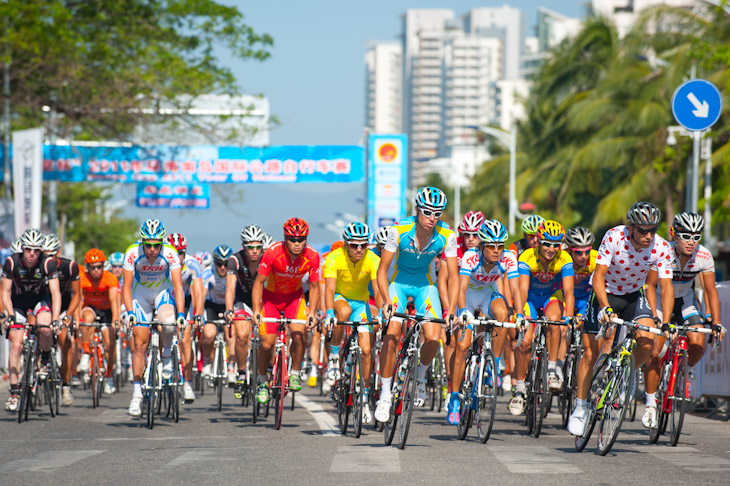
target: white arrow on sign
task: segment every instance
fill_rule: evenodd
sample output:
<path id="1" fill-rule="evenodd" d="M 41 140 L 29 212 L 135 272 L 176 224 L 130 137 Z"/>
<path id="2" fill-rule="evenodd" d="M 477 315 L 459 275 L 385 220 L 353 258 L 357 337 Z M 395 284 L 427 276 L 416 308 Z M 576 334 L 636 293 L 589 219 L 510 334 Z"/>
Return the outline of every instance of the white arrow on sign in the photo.
<path id="1" fill-rule="evenodd" d="M 709 104 L 705 101 L 700 102 L 693 92 L 690 92 L 687 96 L 688 100 L 692 103 L 696 110 L 692 110 L 694 115 L 699 118 L 707 118 L 709 115 Z"/>

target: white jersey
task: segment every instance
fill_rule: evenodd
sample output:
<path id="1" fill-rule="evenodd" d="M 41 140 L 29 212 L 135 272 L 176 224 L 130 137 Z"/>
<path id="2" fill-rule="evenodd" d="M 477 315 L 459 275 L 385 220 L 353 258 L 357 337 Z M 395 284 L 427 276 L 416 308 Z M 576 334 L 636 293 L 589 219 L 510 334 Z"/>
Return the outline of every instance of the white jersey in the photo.
<path id="1" fill-rule="evenodd" d="M 498 292 L 497 282 L 504 274 L 508 274 L 508 279 L 519 278 L 517 259 L 513 253 L 505 250 L 499 260 L 487 270 L 484 265 L 482 251 L 478 248 L 474 248 L 466 251 L 461 260 L 460 275 L 470 275 L 469 289 L 473 291 L 479 291 L 488 290 L 491 292 Z"/>
<path id="2" fill-rule="evenodd" d="M 688 296 L 693 293 L 695 278 L 701 273 L 715 273 L 714 260 L 708 249 L 702 245 L 698 245 L 694 252 L 687 261 L 684 268 L 680 268 L 680 259 L 675 250 L 675 242 L 670 242 L 671 253 L 674 257 L 673 262 L 673 279 L 674 295 L 675 299 Z"/>
<path id="3" fill-rule="evenodd" d="M 182 267 L 182 280 L 183 292 L 186 297 L 190 295 L 190 290 L 192 282 L 195 278 L 202 278 L 203 272 L 200 262 L 192 256 L 186 255 Z"/>
<path id="4" fill-rule="evenodd" d="M 143 290 L 158 293 L 163 290 L 172 289 L 171 270 L 180 269 L 181 267 L 179 256 L 175 248 L 168 244 L 163 244 L 162 248 L 154 261 L 150 262 L 145 255 L 142 243 L 135 243 L 128 248 L 125 254 L 123 268 L 125 271 L 134 271 L 134 281 L 132 285 L 133 292 Z"/>
<path id="5" fill-rule="evenodd" d="M 602 265 L 608 267 L 605 279 L 607 293 L 614 295 L 625 295 L 639 290 L 644 286 L 649 270 L 656 270 L 660 279 L 666 278 L 671 279 L 673 275 L 672 268 L 672 252 L 666 240 L 655 234 L 653 243 L 646 249 L 635 249 L 631 241 L 631 236 L 629 227 L 621 225 L 611 229 L 604 235 L 596 257 L 596 265 Z"/>
<path id="6" fill-rule="evenodd" d="M 227 275 L 220 276 L 217 271 L 215 271 L 210 267 L 203 272 L 203 283 L 206 293 L 206 300 L 218 304 L 225 304 L 226 289 Z"/>

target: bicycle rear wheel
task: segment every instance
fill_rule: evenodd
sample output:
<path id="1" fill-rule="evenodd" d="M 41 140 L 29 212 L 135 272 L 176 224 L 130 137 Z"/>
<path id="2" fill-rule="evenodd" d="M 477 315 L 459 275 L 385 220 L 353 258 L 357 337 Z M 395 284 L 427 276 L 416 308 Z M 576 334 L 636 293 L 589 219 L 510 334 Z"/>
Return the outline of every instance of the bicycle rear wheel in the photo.
<path id="1" fill-rule="evenodd" d="M 99 376 L 99 363 L 97 357 L 97 346 L 92 342 L 91 346 L 92 346 L 90 355 L 91 363 L 90 380 L 92 400 L 92 408 L 97 408 L 99 405 L 97 390 L 99 386 L 98 380 Z"/>
<path id="2" fill-rule="evenodd" d="M 613 376 L 608 393 L 604 394 L 604 398 L 602 406 L 601 419 L 598 434 L 598 453 L 603 456 L 609 452 L 615 442 L 628 409 L 633 385 L 634 373 L 634 358 L 631 354 L 628 359 L 624 358 Z"/>
<path id="3" fill-rule="evenodd" d="M 335 388 L 336 386 L 335 399 L 337 401 L 338 419 L 339 429 L 342 435 L 346 435 L 351 408 L 348 404 L 350 395 L 349 384 L 346 383 L 345 378 L 346 354 L 340 361 L 340 379 L 336 380 Z"/>
<path id="4" fill-rule="evenodd" d="M 532 410 L 533 414 L 533 434 L 535 438 L 539 438 L 544 418 L 547 412 L 547 404 L 552 398 L 551 393 L 548 387 L 547 370 L 547 354 L 545 349 L 538 358 L 537 367 L 537 371 L 535 375 L 536 380 L 533 385 L 533 406 Z"/>
<path id="5" fill-rule="evenodd" d="M 678 442 L 681 431 L 689 397 L 687 397 L 687 357 L 684 351 L 680 353 L 677 364 L 677 368 L 675 378 L 674 387 L 669 398 L 672 402 L 672 407 L 669 419 L 671 423 L 670 430 L 670 442 L 672 446 L 676 446 Z"/>
<path id="6" fill-rule="evenodd" d="M 536 359 L 530 359 L 525 381 L 525 423 L 528 435 L 533 433 L 535 421 L 533 410 L 535 408 L 534 404 L 533 395 L 534 384 L 536 380 L 537 366 Z"/>
<path id="7" fill-rule="evenodd" d="M 286 374 L 287 370 L 286 363 L 286 353 L 282 351 L 278 359 L 278 366 L 275 372 L 276 376 L 275 393 L 276 398 L 275 407 L 275 426 L 276 430 L 279 430 L 281 426 L 283 414 L 286 389 Z"/>
<path id="8" fill-rule="evenodd" d="M 466 367 L 464 373 L 464 377 L 460 387 L 460 395 L 461 399 L 460 404 L 460 419 L 457 425 L 457 435 L 460 440 L 464 440 L 468 433 L 472 419 L 471 420 L 472 402 L 472 389 L 474 384 L 471 380 L 471 376 L 473 372 L 471 368 L 471 358 L 472 354 L 470 350 L 465 358 Z"/>
<path id="9" fill-rule="evenodd" d="M 438 372 L 435 374 L 436 378 L 438 405 L 438 412 L 442 412 L 444 410 L 445 392 L 447 392 L 448 381 L 447 379 L 445 362 L 442 345 L 440 345 L 439 350 L 436 356 L 438 367 Z"/>
<path id="10" fill-rule="evenodd" d="M 588 395 L 584 435 L 575 437 L 575 447 L 577 452 L 583 451 L 587 444 L 592 434 L 597 420 L 598 414 L 596 410 L 596 405 L 602 394 L 603 382 L 606 370 L 608 355 L 602 354 L 594 365 L 594 369 Z"/>
<path id="11" fill-rule="evenodd" d="M 219 413 L 222 409 L 223 390 L 227 385 L 226 366 L 224 352 L 222 345 L 218 350 L 217 355 L 217 359 L 216 387 L 216 404 L 217 410 Z"/>
<path id="12" fill-rule="evenodd" d="M 491 350 L 487 350 L 483 358 L 484 362 L 482 366 L 482 377 L 479 384 L 477 397 L 478 401 L 476 415 L 476 427 L 478 437 L 481 443 L 486 443 L 491 433 L 494 421 L 497 399 L 497 381 L 499 374 L 494 356 Z"/>
<path id="13" fill-rule="evenodd" d="M 173 365 L 173 371 L 172 380 L 170 386 L 172 394 L 171 400 L 172 416 L 175 423 L 179 422 L 180 408 L 180 398 L 182 385 L 182 381 L 180 373 L 180 363 L 178 357 L 178 350 L 174 348 L 172 353 Z"/>
<path id="14" fill-rule="evenodd" d="M 49 382 L 51 394 L 51 400 L 53 408 L 53 412 L 52 415 L 58 415 L 60 410 L 61 394 L 61 379 L 55 352 L 52 351 L 49 366 Z"/>
<path id="15" fill-rule="evenodd" d="M 403 449 L 406 443 L 410 425 L 415 400 L 416 390 L 416 372 L 419 359 L 416 353 L 411 359 L 406 374 L 403 385 L 403 389 L 404 393 L 402 402 L 401 413 L 401 421 L 399 427 L 399 439 L 398 448 Z"/>
<path id="16" fill-rule="evenodd" d="M 362 415 L 364 400 L 363 394 L 364 386 L 364 380 L 361 372 L 362 368 L 362 358 L 360 352 L 356 351 L 352 364 L 350 393 L 352 398 L 353 407 L 352 408 L 354 434 L 355 438 L 360 438 L 362 431 Z"/>

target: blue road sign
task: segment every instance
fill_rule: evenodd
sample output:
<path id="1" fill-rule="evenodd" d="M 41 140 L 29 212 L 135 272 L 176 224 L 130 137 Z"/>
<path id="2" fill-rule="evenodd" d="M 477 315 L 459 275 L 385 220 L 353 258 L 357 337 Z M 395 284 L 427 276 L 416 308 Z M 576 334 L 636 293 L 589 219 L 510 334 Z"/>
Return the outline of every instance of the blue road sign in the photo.
<path id="1" fill-rule="evenodd" d="M 672 98 L 672 112 L 677 122 L 688 130 L 695 131 L 705 130 L 713 125 L 718 119 L 722 110 L 722 100 L 720 92 L 712 83 L 703 79 L 692 79 L 679 86 L 675 91 Z"/>

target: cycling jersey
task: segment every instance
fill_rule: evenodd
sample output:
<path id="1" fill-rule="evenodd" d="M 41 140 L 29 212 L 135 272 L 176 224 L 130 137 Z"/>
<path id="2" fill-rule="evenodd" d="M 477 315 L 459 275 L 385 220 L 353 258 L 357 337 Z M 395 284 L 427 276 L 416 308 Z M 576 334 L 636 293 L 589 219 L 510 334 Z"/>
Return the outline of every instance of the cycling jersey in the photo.
<path id="1" fill-rule="evenodd" d="M 497 292 L 497 281 L 506 273 L 509 280 L 519 277 L 517 260 L 512 252 L 504 251 L 500 259 L 486 271 L 483 253 L 478 247 L 467 251 L 464 255 L 460 268 L 459 275 L 470 275 L 469 289 L 478 292 L 482 291 Z"/>
<path id="2" fill-rule="evenodd" d="M 550 296 L 562 287 L 562 279 L 565 277 L 573 277 L 574 273 L 572 257 L 565 251 L 559 250 L 553 259 L 549 262 L 547 270 L 544 270 L 539 258 L 539 247 L 529 249 L 525 250 L 519 258 L 518 265 L 519 274 L 529 276 L 530 280 L 528 298 L 528 300 L 530 295 L 541 296 Z"/>
<path id="3" fill-rule="evenodd" d="M 124 271 L 134 271 L 134 281 L 132 285 L 132 291 L 142 291 L 146 288 L 152 291 L 158 291 L 172 288 L 172 283 L 170 274 L 170 270 L 181 268 L 180 258 L 175 248 L 168 244 L 163 244 L 161 249 L 154 262 L 150 262 L 145 255 L 143 245 L 139 243 L 135 243 L 127 249 L 123 266 Z"/>
<path id="4" fill-rule="evenodd" d="M 181 278 L 184 295 L 187 297 L 191 294 L 191 289 L 192 283 L 195 278 L 202 278 L 203 271 L 200 263 L 198 260 L 191 256 L 186 255 L 182 263 Z"/>
<path id="5" fill-rule="evenodd" d="M 653 243 L 647 248 L 636 249 L 632 244 L 630 229 L 624 224 L 611 229 L 604 235 L 597 253 L 596 264 L 608 267 L 605 278 L 607 294 L 624 295 L 637 291 L 643 287 L 650 269 L 657 270 L 659 278 L 673 278 L 672 265 L 673 253 L 667 242 L 661 237 L 655 234 Z"/>
<path id="6" fill-rule="evenodd" d="M 212 268 L 208 268 L 203 273 L 203 285 L 206 292 L 206 302 L 210 302 L 221 305 L 225 305 L 226 285 L 227 275 L 220 276 L 217 271 Z"/>
<path id="7" fill-rule="evenodd" d="M 329 253 L 325 262 L 323 278 L 336 278 L 336 293 L 347 299 L 362 301 L 367 301 L 369 296 L 368 285 L 377 275 L 377 270 L 380 260 L 373 252 L 366 250 L 361 260 L 356 263 L 352 262 L 347 253 L 347 249 L 343 247 Z"/>
<path id="8" fill-rule="evenodd" d="M 102 275 L 99 281 L 95 283 L 89 276 L 88 272 L 82 272 L 80 280 L 80 284 L 85 306 L 98 310 L 107 310 L 111 309 L 111 303 L 109 299 L 109 290 L 112 288 L 118 288 L 119 284 L 117 279 L 110 271 L 103 271 Z"/>
<path id="9" fill-rule="evenodd" d="M 59 283 L 62 299 L 62 311 L 68 310 L 72 297 L 73 299 L 72 283 L 80 280 L 80 272 L 79 265 L 74 260 L 63 257 L 59 257 L 57 260 L 57 264 Z"/>
<path id="10" fill-rule="evenodd" d="M 591 277 L 595 269 L 596 263 L 597 251 L 592 249 L 590 251 L 589 261 L 587 266 L 579 269 L 576 269 L 574 264 L 574 294 L 576 301 L 581 300 L 587 300 L 592 291 Z"/>
<path id="11" fill-rule="evenodd" d="M 456 240 L 457 246 L 457 265 L 461 268 L 462 259 L 464 255 L 468 250 L 462 238 L 464 237 L 458 236 Z M 442 253 L 441 258 L 444 259 L 446 258 L 445 253 Z"/>
<path id="12" fill-rule="evenodd" d="M 249 266 L 250 264 L 244 250 L 240 250 L 228 259 L 227 275 L 236 275 L 236 290 L 235 301 L 244 303 L 250 307 L 252 304 L 252 292 L 254 280 L 256 275 L 251 273 Z"/>
<path id="13" fill-rule="evenodd" d="M 672 268 L 674 293 L 675 299 L 693 294 L 695 278 L 701 273 L 715 273 L 714 260 L 708 249 L 702 245 L 698 245 L 693 253 L 686 262 L 684 268 L 680 268 L 681 263 L 680 258 L 676 253 L 676 242 L 669 242 L 668 244 L 674 257 L 672 261 Z"/>
<path id="14" fill-rule="evenodd" d="M 278 242 L 268 249 L 263 256 L 257 272 L 267 278 L 265 289 L 271 292 L 283 294 L 288 294 L 302 291 L 302 277 L 308 273 L 310 282 L 319 282 L 319 253 L 308 245 L 299 256 L 293 258 L 285 247 L 286 242 Z"/>
<path id="15" fill-rule="evenodd" d="M 56 263 L 53 258 L 44 255 L 40 255 L 36 266 L 29 268 L 24 265 L 21 253 L 14 253 L 6 259 L 3 268 L 2 277 L 11 280 L 13 284 L 11 297 L 14 309 L 24 312 L 29 309 L 33 309 L 40 301 L 50 304 L 51 299 L 47 281 L 58 278 Z"/>
<path id="16" fill-rule="evenodd" d="M 400 221 L 389 229 L 385 250 L 395 253 L 396 269 L 393 280 L 397 280 L 399 272 L 420 275 L 427 275 L 430 282 L 430 267 L 432 260 L 443 252 L 444 258 L 457 257 L 457 244 L 455 232 L 444 222 L 438 221 L 434 228 L 432 237 L 424 249 L 417 249 L 416 226 L 416 216 L 411 216 Z"/>
<path id="17" fill-rule="evenodd" d="M 516 241 L 510 245 L 509 249 L 510 253 L 511 251 L 518 259 L 524 251 L 528 249 L 527 242 L 525 238 Z"/>

